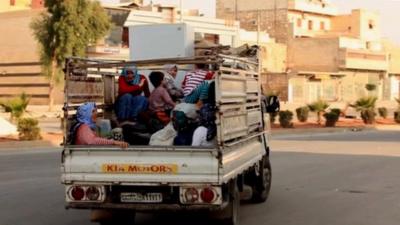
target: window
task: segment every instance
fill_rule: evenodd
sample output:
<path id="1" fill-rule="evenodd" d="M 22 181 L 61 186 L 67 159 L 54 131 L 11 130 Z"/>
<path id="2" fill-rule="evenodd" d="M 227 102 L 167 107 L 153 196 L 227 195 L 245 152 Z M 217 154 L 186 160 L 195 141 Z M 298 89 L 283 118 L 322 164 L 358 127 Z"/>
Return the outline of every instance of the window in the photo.
<path id="1" fill-rule="evenodd" d="M 325 23 L 321 21 L 320 24 L 320 30 L 325 30 Z"/>
<path id="2" fill-rule="evenodd" d="M 302 19 L 298 18 L 297 21 L 297 27 L 302 27 Z"/>
<path id="3" fill-rule="evenodd" d="M 368 25 L 369 27 L 369 29 L 374 29 L 375 25 L 375 24 L 373 20 L 370 20 Z"/>
<path id="4" fill-rule="evenodd" d="M 127 27 L 123 27 L 122 38 L 122 46 L 127 48 L 128 46 L 129 48 L 129 28 Z"/>
<path id="5" fill-rule="evenodd" d="M 313 22 L 314 21 L 310 20 L 308 22 L 308 28 L 309 30 L 313 30 Z"/>
<path id="6" fill-rule="evenodd" d="M 351 31 L 352 29 L 352 27 L 350 25 L 348 28 L 348 31 Z"/>
<path id="7" fill-rule="evenodd" d="M 17 1 L 13 0 L 10 0 L 10 6 L 15 6 L 15 2 Z"/>

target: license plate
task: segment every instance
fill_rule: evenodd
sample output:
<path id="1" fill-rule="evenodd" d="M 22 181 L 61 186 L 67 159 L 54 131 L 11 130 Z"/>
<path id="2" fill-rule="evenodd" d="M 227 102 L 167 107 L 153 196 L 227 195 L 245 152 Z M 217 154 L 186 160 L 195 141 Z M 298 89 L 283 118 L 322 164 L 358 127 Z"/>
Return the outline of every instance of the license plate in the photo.
<path id="1" fill-rule="evenodd" d="M 162 194 L 160 193 L 148 193 L 144 194 L 140 193 L 121 193 L 120 197 L 121 201 L 121 202 L 132 203 L 158 203 L 162 202 Z"/>

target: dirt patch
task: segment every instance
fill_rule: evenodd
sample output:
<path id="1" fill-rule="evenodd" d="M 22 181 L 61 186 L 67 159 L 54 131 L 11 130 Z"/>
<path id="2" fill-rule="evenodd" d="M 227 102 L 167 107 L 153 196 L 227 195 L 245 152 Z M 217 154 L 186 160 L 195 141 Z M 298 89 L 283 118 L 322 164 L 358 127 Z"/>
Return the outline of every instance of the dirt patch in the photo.
<path id="1" fill-rule="evenodd" d="M 62 144 L 63 139 L 63 135 L 58 133 L 41 133 L 42 138 L 42 142 L 43 141 L 51 142 L 53 145 L 58 146 L 61 142 Z M 17 142 L 19 141 L 18 136 L 8 136 L 6 137 L 0 137 L 0 143 L 9 142 Z"/>
<path id="2" fill-rule="evenodd" d="M 354 119 L 340 118 L 338 122 L 336 123 L 336 127 L 341 128 L 363 128 L 372 125 L 367 125 L 360 119 Z M 325 121 L 322 122 L 322 124 L 317 124 L 317 123 L 313 121 L 308 121 L 310 122 L 303 122 L 305 123 L 299 122 L 293 122 L 294 127 L 290 129 L 295 129 L 320 128 L 326 128 L 325 125 Z M 373 126 L 380 125 L 400 125 L 396 123 L 393 119 L 386 119 L 378 118 Z M 271 125 L 272 129 L 285 129 L 280 127 L 279 123 L 275 122 L 277 123 L 275 123 Z"/>

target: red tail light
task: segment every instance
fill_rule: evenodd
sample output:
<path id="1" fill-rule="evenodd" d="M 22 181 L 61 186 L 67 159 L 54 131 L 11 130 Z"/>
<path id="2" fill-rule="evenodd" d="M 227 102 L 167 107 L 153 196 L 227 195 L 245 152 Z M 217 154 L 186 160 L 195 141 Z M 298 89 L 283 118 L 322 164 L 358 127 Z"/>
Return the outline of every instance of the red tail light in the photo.
<path id="1" fill-rule="evenodd" d="M 211 203 L 215 199 L 215 195 L 214 191 L 210 188 L 204 188 L 201 192 L 200 196 L 202 201 L 206 203 Z"/>
<path id="2" fill-rule="evenodd" d="M 100 193 L 100 192 L 97 188 L 92 186 L 93 187 L 88 187 L 86 191 L 86 195 L 87 199 L 92 200 L 90 201 L 95 201 L 99 199 Z"/>
<path id="3" fill-rule="evenodd" d="M 74 186 L 76 187 L 73 187 L 71 191 L 71 195 L 73 199 L 78 201 L 83 199 L 85 195 L 85 192 L 83 188 L 78 186 Z"/>

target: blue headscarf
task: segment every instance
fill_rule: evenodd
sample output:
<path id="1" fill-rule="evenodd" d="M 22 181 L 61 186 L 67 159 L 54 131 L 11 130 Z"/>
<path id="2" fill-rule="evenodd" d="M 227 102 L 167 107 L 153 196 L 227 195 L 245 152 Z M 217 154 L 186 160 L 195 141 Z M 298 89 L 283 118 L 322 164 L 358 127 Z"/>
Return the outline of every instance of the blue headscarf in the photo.
<path id="1" fill-rule="evenodd" d="M 138 74 L 138 70 L 136 66 L 131 66 L 127 67 L 124 67 L 121 73 L 121 76 L 124 76 L 126 79 L 126 77 L 128 73 L 128 71 L 133 71 L 134 77 L 132 81 L 128 82 L 129 85 L 139 85 L 140 81 L 140 75 Z"/>
<path id="2" fill-rule="evenodd" d="M 84 124 L 88 125 L 92 130 L 96 129 L 96 125 L 94 121 L 92 121 L 92 115 L 93 111 L 96 107 L 95 103 L 93 102 L 86 102 L 77 109 L 77 118 L 78 122 Z"/>

